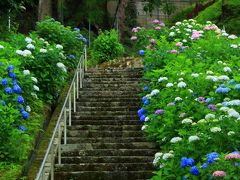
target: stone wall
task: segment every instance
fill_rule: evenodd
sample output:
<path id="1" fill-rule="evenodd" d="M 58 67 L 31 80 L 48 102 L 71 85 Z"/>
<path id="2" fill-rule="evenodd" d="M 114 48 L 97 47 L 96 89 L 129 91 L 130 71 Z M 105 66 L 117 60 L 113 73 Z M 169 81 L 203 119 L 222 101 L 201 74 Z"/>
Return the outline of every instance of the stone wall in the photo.
<path id="1" fill-rule="evenodd" d="M 169 18 L 160 10 L 158 12 L 157 9 L 153 12 L 151 17 L 150 14 L 143 11 L 144 4 L 145 3 L 141 1 L 143 0 L 135 0 L 136 5 L 138 13 L 138 18 L 137 20 L 140 26 L 145 26 L 151 23 L 153 19 L 159 19 L 164 22 L 165 21 Z M 176 7 L 176 9 L 175 13 L 179 12 L 180 11 L 186 7 L 192 4 L 198 0 L 172 0 Z M 117 1 L 112 0 L 114 1 L 109 1 L 108 5 L 108 9 L 111 16 L 113 17 L 115 14 L 116 9 L 117 5 Z"/>

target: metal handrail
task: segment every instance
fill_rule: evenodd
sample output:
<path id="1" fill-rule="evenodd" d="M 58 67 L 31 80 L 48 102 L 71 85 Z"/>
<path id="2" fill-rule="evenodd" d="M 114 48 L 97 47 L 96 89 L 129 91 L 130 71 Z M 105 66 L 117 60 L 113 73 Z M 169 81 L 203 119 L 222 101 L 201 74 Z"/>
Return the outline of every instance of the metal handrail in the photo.
<path id="1" fill-rule="evenodd" d="M 46 152 L 40 168 L 36 178 L 36 180 L 47 180 L 49 176 L 50 173 L 51 177 L 51 180 L 55 179 L 54 178 L 54 173 L 55 155 L 55 151 L 58 152 L 58 164 L 61 164 L 61 142 L 62 132 L 61 125 L 63 121 L 64 130 L 63 128 L 64 134 L 64 144 L 67 144 L 67 113 L 68 111 L 69 126 L 71 126 L 71 120 L 72 102 L 72 98 L 73 100 L 73 111 L 76 112 L 76 101 L 79 97 L 79 88 L 82 88 L 83 82 L 84 74 L 87 69 L 87 54 L 86 45 L 83 50 L 83 53 L 80 58 L 73 78 L 66 97 L 62 108 L 55 127 L 50 141 Z M 56 146 L 54 141 L 57 136 L 58 134 L 58 140 Z M 50 156 L 50 168 L 49 170 L 49 165 L 47 167 L 47 163 L 49 164 L 49 154 Z M 46 170 L 48 171 L 50 172 L 46 172 Z M 73 93 L 73 97 L 72 96 Z"/>

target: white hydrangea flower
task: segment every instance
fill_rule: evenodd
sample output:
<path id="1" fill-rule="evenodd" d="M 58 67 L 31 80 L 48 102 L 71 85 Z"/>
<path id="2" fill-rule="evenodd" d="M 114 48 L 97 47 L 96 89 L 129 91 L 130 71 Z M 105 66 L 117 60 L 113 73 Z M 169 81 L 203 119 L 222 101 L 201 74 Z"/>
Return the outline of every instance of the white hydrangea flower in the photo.
<path id="1" fill-rule="evenodd" d="M 142 131 L 148 127 L 148 125 L 143 125 L 141 129 Z"/>
<path id="2" fill-rule="evenodd" d="M 47 53 L 47 49 L 41 48 L 40 51 L 42 53 Z"/>
<path id="3" fill-rule="evenodd" d="M 145 122 L 150 120 L 149 116 L 148 118 L 147 116 L 145 119 Z"/>
<path id="4" fill-rule="evenodd" d="M 4 46 L 2 45 L 0 45 L 0 49 L 4 49 Z"/>
<path id="5" fill-rule="evenodd" d="M 223 31 L 222 36 L 226 37 L 230 35 L 229 34 L 225 32 L 224 33 Z"/>
<path id="6" fill-rule="evenodd" d="M 175 25 L 179 26 L 179 25 L 183 24 L 180 22 L 176 22 Z"/>
<path id="7" fill-rule="evenodd" d="M 26 42 L 29 44 L 31 44 L 33 40 L 29 37 L 26 37 L 25 39 L 25 43 Z"/>
<path id="8" fill-rule="evenodd" d="M 185 43 L 188 41 L 185 39 L 183 39 L 182 42 Z"/>
<path id="9" fill-rule="evenodd" d="M 229 117 L 239 118 L 240 116 L 240 115 L 237 111 L 233 109 L 229 109 L 228 112 Z"/>
<path id="10" fill-rule="evenodd" d="M 214 127 L 209 130 L 214 133 L 219 132 L 221 132 L 221 128 L 219 127 Z"/>
<path id="11" fill-rule="evenodd" d="M 65 72 L 67 72 L 66 68 L 64 64 L 60 62 L 59 63 L 58 61 L 57 66 Z"/>
<path id="12" fill-rule="evenodd" d="M 33 89 L 36 91 L 39 91 L 39 87 L 35 85 L 33 85 Z"/>
<path id="13" fill-rule="evenodd" d="M 182 124 L 192 124 L 193 121 L 191 119 L 187 118 L 186 118 L 182 120 Z"/>
<path id="14" fill-rule="evenodd" d="M 168 78 L 166 77 L 160 77 L 158 80 L 158 82 L 160 82 L 168 80 Z"/>
<path id="15" fill-rule="evenodd" d="M 228 38 L 231 39 L 236 39 L 239 38 L 235 35 L 229 35 Z"/>
<path id="16" fill-rule="evenodd" d="M 26 57 L 32 55 L 32 52 L 28 50 L 24 50 L 23 52 L 23 56 Z"/>
<path id="17" fill-rule="evenodd" d="M 214 82 L 217 82 L 218 81 L 218 77 L 216 76 L 206 76 L 205 80 L 206 78 L 206 80 L 210 80 Z"/>
<path id="18" fill-rule="evenodd" d="M 24 70 L 23 73 L 25 75 L 30 75 L 30 71 L 28 70 Z"/>
<path id="19" fill-rule="evenodd" d="M 56 47 L 58 49 L 63 49 L 63 46 L 59 44 L 57 44 Z"/>
<path id="20" fill-rule="evenodd" d="M 195 136 L 191 136 L 188 138 L 189 142 L 191 142 L 196 141 L 200 139 L 198 136 L 194 135 Z"/>
<path id="21" fill-rule="evenodd" d="M 36 93 L 31 93 L 31 94 L 34 98 L 38 99 L 38 97 Z"/>
<path id="22" fill-rule="evenodd" d="M 237 44 L 231 44 L 230 47 L 235 49 L 239 47 L 238 46 Z"/>
<path id="23" fill-rule="evenodd" d="M 153 165 L 156 166 L 159 161 L 160 160 L 162 155 L 164 154 L 159 152 L 155 154 L 155 157 L 153 161 Z"/>
<path id="24" fill-rule="evenodd" d="M 224 72 L 232 72 L 232 71 L 230 67 L 224 67 L 223 71 L 224 69 Z"/>
<path id="25" fill-rule="evenodd" d="M 182 138 L 180 137 L 175 137 L 171 139 L 170 142 L 172 143 L 176 143 L 182 140 Z"/>
<path id="26" fill-rule="evenodd" d="M 38 81 L 35 77 L 31 77 L 32 81 L 36 83 L 38 83 Z"/>
<path id="27" fill-rule="evenodd" d="M 189 89 L 187 90 L 191 93 L 193 93 L 193 90 Z"/>
<path id="28" fill-rule="evenodd" d="M 229 77 L 225 75 L 222 75 L 218 77 L 218 80 L 223 81 L 229 81 Z"/>
<path id="29" fill-rule="evenodd" d="M 223 64 L 223 62 L 221 61 L 216 62 L 219 64 Z"/>
<path id="30" fill-rule="evenodd" d="M 183 78 L 179 78 L 178 81 L 183 81 L 184 79 Z"/>
<path id="31" fill-rule="evenodd" d="M 227 107 L 222 107 L 221 106 L 220 111 L 224 112 L 228 112 L 229 108 Z"/>
<path id="32" fill-rule="evenodd" d="M 176 96 L 175 101 L 182 101 L 182 98 L 181 97 L 177 97 Z"/>
<path id="33" fill-rule="evenodd" d="M 16 54 L 23 56 L 23 54 L 24 54 L 22 50 L 16 50 Z"/>
<path id="34" fill-rule="evenodd" d="M 171 37 L 175 36 L 175 33 L 174 32 L 170 32 L 169 35 Z"/>
<path id="35" fill-rule="evenodd" d="M 188 32 L 192 32 L 192 30 L 190 29 L 184 29 Z"/>
<path id="36" fill-rule="evenodd" d="M 168 83 L 167 82 L 166 87 L 172 87 L 173 85 L 173 83 Z"/>
<path id="37" fill-rule="evenodd" d="M 31 112 L 31 110 L 30 106 L 26 106 L 26 110 L 27 112 Z"/>
<path id="38" fill-rule="evenodd" d="M 29 49 L 35 49 L 35 46 L 32 44 L 28 44 L 26 47 Z"/>
<path id="39" fill-rule="evenodd" d="M 152 90 L 152 92 L 150 93 L 150 97 L 151 96 L 157 95 L 160 91 L 157 89 L 156 89 Z"/>
<path id="40" fill-rule="evenodd" d="M 190 75 L 195 78 L 199 77 L 199 74 L 198 73 L 194 73 Z"/>
<path id="41" fill-rule="evenodd" d="M 238 100 L 232 100 L 227 102 L 226 105 L 229 106 L 239 106 L 240 104 L 240 100 L 236 99 Z"/>
<path id="42" fill-rule="evenodd" d="M 174 155 L 171 153 L 164 153 L 162 157 L 163 160 L 166 160 L 172 158 Z"/>
<path id="43" fill-rule="evenodd" d="M 230 131 L 226 134 L 229 136 L 235 135 L 235 132 L 234 131 Z"/>
<path id="44" fill-rule="evenodd" d="M 211 71 L 207 71 L 206 74 L 211 75 L 215 74 Z"/>
<path id="45" fill-rule="evenodd" d="M 188 85 L 184 82 L 182 81 L 180 82 L 179 82 L 177 86 L 180 88 L 184 88 Z"/>
<path id="46" fill-rule="evenodd" d="M 210 113 L 206 115 L 205 118 L 206 120 L 215 119 L 215 115 Z"/>

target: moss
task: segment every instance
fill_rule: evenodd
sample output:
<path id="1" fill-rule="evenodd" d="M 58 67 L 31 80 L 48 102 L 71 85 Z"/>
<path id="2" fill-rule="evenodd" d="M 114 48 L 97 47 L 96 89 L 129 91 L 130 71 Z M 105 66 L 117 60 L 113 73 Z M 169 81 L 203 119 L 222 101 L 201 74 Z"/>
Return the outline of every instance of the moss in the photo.
<path id="1" fill-rule="evenodd" d="M 192 12 L 194 8 L 194 5 L 192 5 L 188 7 L 179 12 L 175 15 L 174 15 L 170 21 L 170 23 L 173 23 L 184 20 L 185 19 L 187 19 L 188 14 Z"/>

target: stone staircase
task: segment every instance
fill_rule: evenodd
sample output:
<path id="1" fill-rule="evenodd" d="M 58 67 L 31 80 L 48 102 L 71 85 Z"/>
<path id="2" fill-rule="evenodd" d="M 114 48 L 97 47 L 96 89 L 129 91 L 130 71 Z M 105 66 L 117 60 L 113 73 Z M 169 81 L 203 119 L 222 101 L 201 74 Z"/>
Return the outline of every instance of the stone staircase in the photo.
<path id="1" fill-rule="evenodd" d="M 80 97 L 77 103 L 77 112 L 73 114 L 72 126 L 68 126 L 68 145 L 62 145 L 62 165 L 55 165 L 55 179 L 60 180 L 64 179 L 68 180 L 125 180 L 150 179 L 154 170 L 152 163 L 155 154 L 158 150 L 157 145 L 146 141 L 141 130 L 141 124 L 137 115 L 140 99 L 137 94 L 141 91 L 138 85 L 139 81 L 142 76 L 142 69 L 138 68 L 126 69 L 110 69 L 106 70 L 100 69 L 94 69 L 89 71 L 85 74 L 84 87 L 80 93 Z"/>

